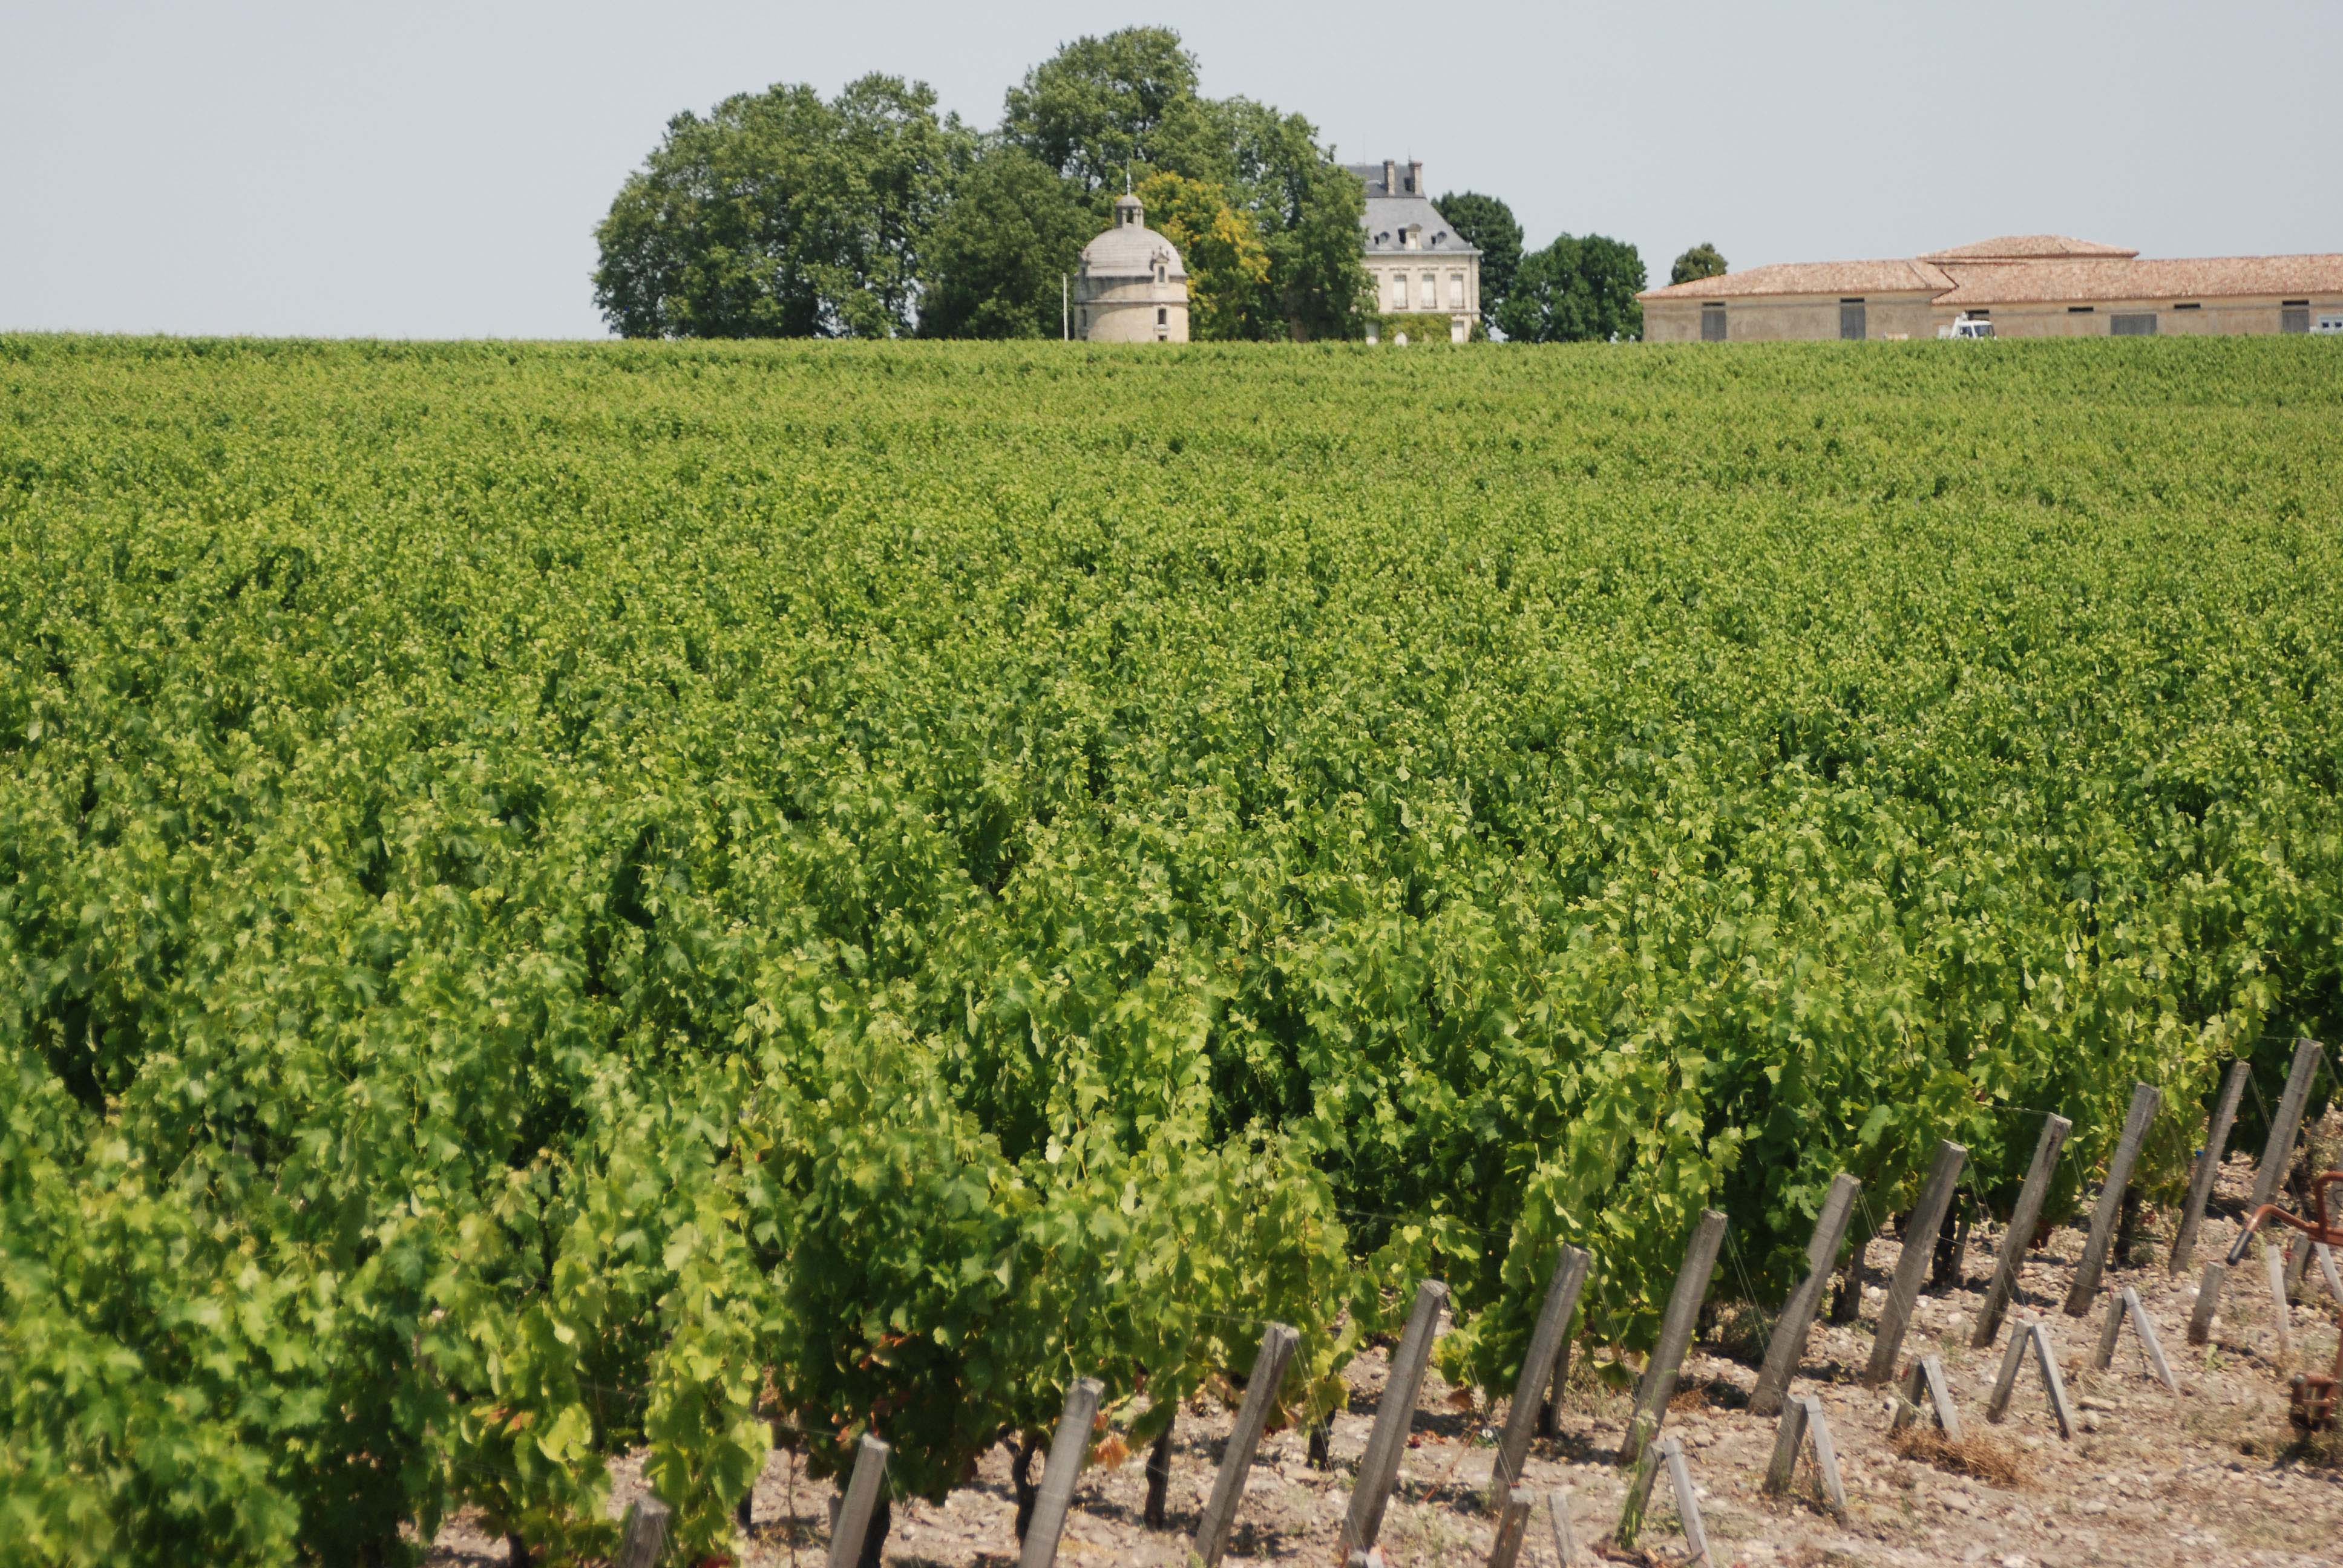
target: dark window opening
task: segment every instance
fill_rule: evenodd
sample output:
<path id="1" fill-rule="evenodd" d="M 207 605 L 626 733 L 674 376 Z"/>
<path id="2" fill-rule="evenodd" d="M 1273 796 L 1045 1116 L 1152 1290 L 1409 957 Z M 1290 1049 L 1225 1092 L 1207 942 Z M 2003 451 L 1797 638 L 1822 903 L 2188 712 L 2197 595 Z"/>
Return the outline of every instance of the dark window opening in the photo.
<path id="1" fill-rule="evenodd" d="M 2197 311 L 2202 309 L 2201 303 L 2177 303 L 2171 307 L 2177 311 Z"/>
<path id="2" fill-rule="evenodd" d="M 2096 307 L 2091 306 L 2072 306 L 2068 307 L 2068 314 L 2094 314 Z"/>
<path id="3" fill-rule="evenodd" d="M 1157 325 L 1161 326 L 1168 325 L 1168 307 L 1159 307 L 1157 314 Z"/>

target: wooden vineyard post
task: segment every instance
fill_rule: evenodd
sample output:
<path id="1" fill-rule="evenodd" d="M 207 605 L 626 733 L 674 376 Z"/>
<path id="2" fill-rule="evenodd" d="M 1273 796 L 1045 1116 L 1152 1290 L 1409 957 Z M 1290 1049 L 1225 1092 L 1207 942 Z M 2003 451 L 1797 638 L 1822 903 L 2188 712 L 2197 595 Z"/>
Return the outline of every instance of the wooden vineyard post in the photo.
<path id="1" fill-rule="evenodd" d="M 2208 1342 L 2212 1322 L 2217 1311 L 2226 1274 L 2226 1265 L 2215 1260 L 2205 1266 L 2193 1306 L 2186 1335 L 2188 1344 L 2201 1345 Z"/>
<path id="2" fill-rule="evenodd" d="M 835 1525 L 826 1562 L 828 1568 L 855 1568 L 863 1556 L 864 1544 L 880 1493 L 890 1445 L 867 1432 L 860 1440 L 857 1457 Z"/>
<path id="3" fill-rule="evenodd" d="M 2062 1438 L 2072 1441 L 2075 1420 L 2046 1327 L 2038 1322 L 2024 1325 L 2013 1335 L 1987 1405 L 1986 1420 L 1997 1424 L 2005 1418 L 2019 1372 L 2030 1352 L 2036 1362 Z"/>
<path id="4" fill-rule="evenodd" d="M 1206 1504 L 1193 1544 L 1195 1553 L 1208 1568 L 1215 1568 L 1226 1550 L 1238 1508 L 1268 1419 L 1298 1343 L 1299 1332 L 1291 1326 L 1273 1322 L 1266 1329 L 1212 1493 Z"/>
<path id="5" fill-rule="evenodd" d="M 1514 1568 L 1523 1544 L 1534 1499 L 1530 1490 L 1516 1487 L 1509 1490 L 1500 1516 L 1487 1568 Z"/>
<path id="6" fill-rule="evenodd" d="M 1986 1406 L 1986 1418 L 1989 1422 L 1998 1423 L 2004 1419 L 2023 1361 L 2031 1348 L 2030 1326 L 2021 1325 L 2009 1342 Z"/>
<path id="7" fill-rule="evenodd" d="M 1573 1529 L 1570 1521 L 1568 1488 L 1556 1488 L 1547 1494 L 1550 1526 L 1560 1568 L 1574 1568 L 1578 1554 Z"/>
<path id="8" fill-rule="evenodd" d="M 1817 1396 L 1804 1396 L 1806 1412 L 1805 1429 L 1815 1452 L 1817 1467 L 1829 1507 L 1836 1517 L 1844 1520 L 1848 1513 L 1845 1488 L 1836 1457 L 1835 1445 L 1821 1401 Z"/>
<path id="9" fill-rule="evenodd" d="M 2135 1288 L 2127 1285 L 2120 1295 L 2109 1298 L 2107 1315 L 2094 1355 L 2094 1370 L 2107 1370 L 2110 1368 L 2123 1322 L 2129 1320 L 2154 1373 L 2172 1393 L 2180 1393 L 2180 1387 L 2163 1352 L 2158 1335 Z"/>
<path id="10" fill-rule="evenodd" d="M 2276 1245 L 2264 1247 L 2264 1255 L 2270 1292 L 2273 1299 L 2278 1350 L 2281 1356 L 2290 1354 L 2292 1348 L 2290 1308 L 2286 1284 L 2282 1253 Z"/>
<path id="11" fill-rule="evenodd" d="M 1449 1292 L 1441 1281 L 1421 1282 L 1403 1338 L 1393 1355 L 1383 1399 L 1362 1463 L 1342 1530 L 1342 1553 L 1346 1563 L 1353 1553 L 1365 1553 L 1374 1546 L 1404 1450 L 1415 1406 L 1433 1349 L 1437 1322 Z"/>
<path id="12" fill-rule="evenodd" d="M 646 1494 L 630 1505 L 624 1522 L 622 1540 L 617 1557 L 613 1561 L 614 1568 L 655 1568 L 665 1549 L 672 1515 L 670 1507 L 654 1494 Z"/>
<path id="13" fill-rule="evenodd" d="M 1890 1427 L 1892 1432 L 1916 1423 L 1924 1409 L 1931 1412 L 1938 1427 L 1950 1442 L 1960 1442 L 1963 1436 L 1962 1424 L 1938 1356 L 1930 1355 L 1913 1364 L 1906 1377 Z M 1928 1402 L 1925 1407 L 1920 1402 L 1925 1396 Z"/>
<path id="14" fill-rule="evenodd" d="M 2148 1084 L 2137 1083 L 2091 1223 L 2086 1246 L 2063 1309 L 2068 1316 L 2087 1316 L 2098 1290 L 2109 1244 L 2140 1148 L 2160 1105 L 2160 1091 Z"/>
<path id="15" fill-rule="evenodd" d="M 1845 1490 L 1826 1419 L 1820 1399 L 1807 1394 L 1786 1402 L 1778 1422 L 1776 1438 L 1762 1488 L 1766 1494 L 1785 1497 L 1793 1486 L 1798 1455 L 1810 1440 L 1814 1448 L 1825 1501 L 1835 1516 L 1844 1519 L 1847 1512 Z"/>
<path id="16" fill-rule="evenodd" d="M 1720 1211 L 1705 1210 L 1695 1226 L 1664 1317 L 1659 1338 L 1639 1387 L 1629 1430 L 1621 1446 L 1620 1463 L 1630 1466 L 1639 1461 L 1662 1424 L 1715 1270 L 1727 1220 Z"/>
<path id="17" fill-rule="evenodd" d="M 1662 1448 L 1674 1493 L 1683 1531 L 1693 1554 L 1688 1561 L 1694 1563 L 1712 1563 L 1703 1520 L 1699 1511 L 1696 1493 L 1679 1439 L 1671 1435 L 1663 1440 Z"/>
<path id="18" fill-rule="evenodd" d="M 1891 1381 L 1916 1299 L 1933 1260 L 1931 1241 L 1938 1235 L 1956 1189 L 1967 1151 L 1965 1146 L 1946 1140 L 1940 1143 L 1919 1201 L 1906 1221 L 1905 1244 L 1882 1311 L 1873 1350 L 1861 1382 L 1867 1387 L 1878 1387 Z"/>
<path id="19" fill-rule="evenodd" d="M 1638 1466 L 1639 1475 L 1664 1469 L 1668 1473 L 1686 1541 L 1693 1550 L 1687 1564 L 1710 1564 L 1704 1524 L 1680 1440 L 1670 1434 L 1649 1450 Z M 1653 1483 L 1646 1479 L 1638 1490 L 1632 1489 L 1614 1532 L 1614 1543 L 1624 1551 L 1636 1548 L 1645 1519 Z"/>
<path id="20" fill-rule="evenodd" d="M 2248 1061 L 2232 1062 L 2207 1130 L 2207 1140 L 2194 1170 L 2187 1197 L 2167 1270 L 2175 1276 L 2191 1267 L 2197 1232 L 2223 1158 L 2242 1093 L 2252 1070 Z"/>
<path id="21" fill-rule="evenodd" d="M 1565 1246 L 1557 1261 L 1524 1359 L 1493 1470 L 1492 1493 L 1502 1496 L 1519 1482 L 1536 1425 L 1544 1392 L 1567 1339 L 1570 1323 L 1590 1269 L 1591 1258 L 1583 1248 Z"/>
<path id="22" fill-rule="evenodd" d="M 1993 1342 L 2014 1292 L 2026 1251 L 2030 1248 L 2065 1140 L 2072 1127 L 2068 1119 L 2051 1113 L 2046 1118 L 2000 1251 L 1995 1274 L 1980 1309 L 1971 1347 L 1982 1349 Z"/>
<path id="23" fill-rule="evenodd" d="M 2272 1121 L 2247 1211 L 2248 1214 L 2272 1201 L 2290 1161 L 2311 1083 L 2321 1052 L 2317 1041 L 2307 1039 L 2299 1040 L 2276 1117 Z"/>
<path id="24" fill-rule="evenodd" d="M 1770 1495 L 1785 1494 L 1791 1485 L 1798 1455 L 1804 1442 L 1806 1415 L 1805 1401 L 1802 1398 L 1785 1402 L 1779 1419 L 1775 1442 L 1762 1489 Z"/>
<path id="25" fill-rule="evenodd" d="M 1809 1272 L 1790 1296 L 1775 1326 L 1747 1406 L 1750 1414 L 1762 1417 L 1779 1412 L 1789 1382 L 1804 1352 L 1813 1320 L 1834 1272 L 1862 1182 L 1844 1171 L 1836 1176 L 1825 1200 L 1808 1246 Z"/>
<path id="26" fill-rule="evenodd" d="M 1020 1561 L 1021 1568 L 1052 1568 L 1077 1481 L 1086 1460 L 1104 1385 L 1096 1379 L 1081 1378 L 1069 1390 L 1061 1421 L 1053 1436 L 1033 1516 L 1028 1527 Z"/>

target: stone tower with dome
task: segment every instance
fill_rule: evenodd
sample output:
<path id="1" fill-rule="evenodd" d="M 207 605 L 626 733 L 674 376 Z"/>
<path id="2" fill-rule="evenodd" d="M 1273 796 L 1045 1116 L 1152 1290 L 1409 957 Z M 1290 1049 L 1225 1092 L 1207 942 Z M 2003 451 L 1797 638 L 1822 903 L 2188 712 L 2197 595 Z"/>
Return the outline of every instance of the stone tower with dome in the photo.
<path id="1" fill-rule="evenodd" d="M 1162 235 L 1144 226 L 1142 203 L 1128 192 L 1115 203 L 1113 225 L 1084 247 L 1074 289 L 1074 336 L 1092 342 L 1188 342 L 1189 307 L 1186 271 L 1178 249 Z"/>

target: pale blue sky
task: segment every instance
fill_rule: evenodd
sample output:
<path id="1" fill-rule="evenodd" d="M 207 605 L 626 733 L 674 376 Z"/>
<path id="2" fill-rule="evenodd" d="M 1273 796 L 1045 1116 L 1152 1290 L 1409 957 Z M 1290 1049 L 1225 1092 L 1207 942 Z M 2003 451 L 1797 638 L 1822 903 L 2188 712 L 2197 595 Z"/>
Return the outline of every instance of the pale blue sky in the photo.
<path id="1" fill-rule="evenodd" d="M 1629 239 L 1656 275 L 1689 243 L 1712 238 L 1735 263 L 1904 255 L 2005 232 L 2059 231 L 2168 256 L 2343 249 L 2343 3 L 2195 4 L 1634 4 L 1062 5 L 609 4 L 125 3 L 0 0 L 0 327 L 408 336 L 597 337 L 591 227 L 672 113 L 777 81 L 808 81 L 827 93 L 873 69 L 924 79 L 973 124 L 995 124 L 1003 89 L 1065 38 L 1133 22 L 1174 25 L 1202 60 L 1207 93 L 1245 94 L 1310 116 L 1349 160 L 1423 157 L 1433 191 L 1472 186 L 1509 199 L 1535 245 L 1565 229 Z"/>

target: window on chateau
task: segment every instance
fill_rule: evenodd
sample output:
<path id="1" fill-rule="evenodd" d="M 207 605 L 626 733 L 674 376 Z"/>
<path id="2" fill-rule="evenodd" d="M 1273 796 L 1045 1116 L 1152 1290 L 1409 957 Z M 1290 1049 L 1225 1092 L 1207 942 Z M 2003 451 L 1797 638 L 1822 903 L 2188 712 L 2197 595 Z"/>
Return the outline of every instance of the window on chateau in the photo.
<path id="1" fill-rule="evenodd" d="M 1405 274 L 1393 274 L 1392 284 L 1392 301 L 1391 307 L 1394 310 L 1404 310 L 1408 308 L 1408 279 Z"/>
<path id="2" fill-rule="evenodd" d="M 1157 313 L 1157 323 L 1159 327 L 1168 325 L 1168 307 L 1159 307 Z"/>
<path id="3" fill-rule="evenodd" d="M 1429 310 L 1437 307 L 1439 300 L 1436 274 L 1423 274 L 1420 279 L 1421 286 L 1420 295 L 1422 308 Z"/>
<path id="4" fill-rule="evenodd" d="M 1464 305 L 1464 279 L 1462 273 L 1451 273 L 1448 281 L 1448 302 L 1451 309 L 1462 309 Z"/>

